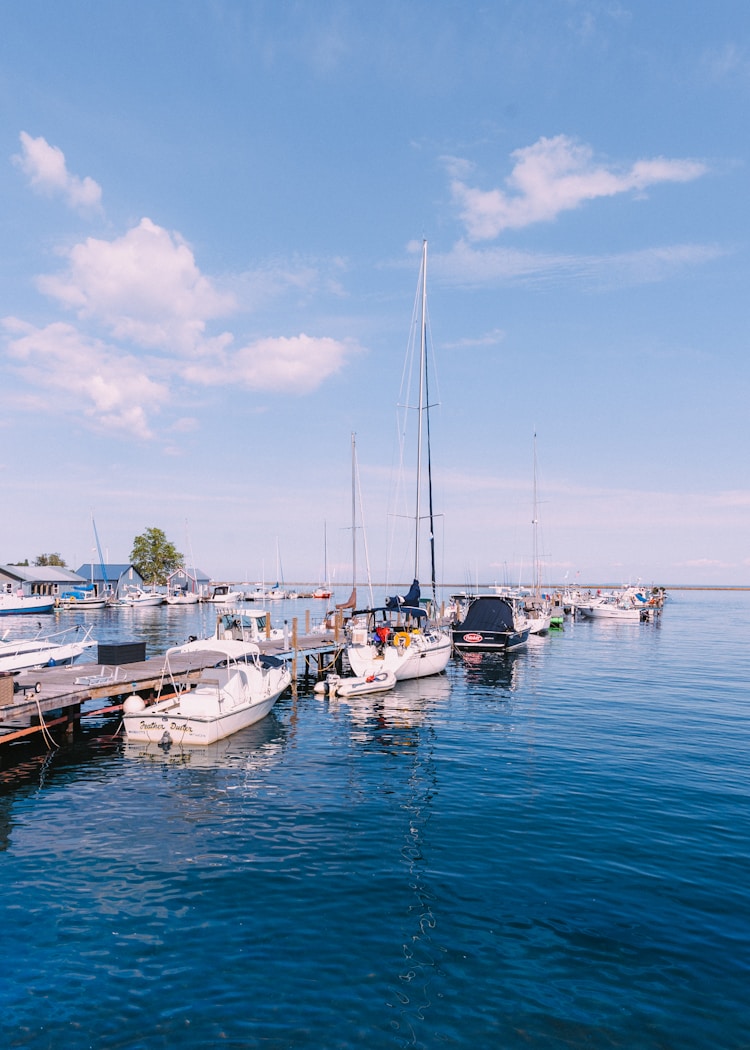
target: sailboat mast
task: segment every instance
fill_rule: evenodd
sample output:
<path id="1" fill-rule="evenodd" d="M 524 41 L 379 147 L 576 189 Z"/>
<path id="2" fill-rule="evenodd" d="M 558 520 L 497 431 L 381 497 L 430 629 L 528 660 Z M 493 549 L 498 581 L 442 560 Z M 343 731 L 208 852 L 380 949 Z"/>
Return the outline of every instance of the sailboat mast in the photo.
<path id="1" fill-rule="evenodd" d="M 532 520 L 533 534 L 533 571 L 534 577 L 533 584 L 535 597 L 539 599 L 541 592 L 541 576 L 538 546 L 537 475 L 536 432 L 533 437 L 533 516 Z"/>
<path id="2" fill-rule="evenodd" d="M 352 490 L 351 494 L 352 504 L 351 511 L 352 515 L 351 519 L 352 523 L 352 590 L 356 589 L 356 549 L 357 545 L 356 540 L 356 436 L 352 432 L 351 439 L 351 450 L 352 458 L 351 462 L 352 476 Z"/>
<path id="3" fill-rule="evenodd" d="M 421 489 L 423 430 L 423 421 L 425 402 L 426 346 L 426 288 L 427 266 L 427 243 L 426 238 L 423 242 L 421 276 L 420 358 L 418 417 L 417 450 L 417 471 L 415 521 L 415 551 L 414 578 L 419 580 L 419 557 L 421 518 Z"/>

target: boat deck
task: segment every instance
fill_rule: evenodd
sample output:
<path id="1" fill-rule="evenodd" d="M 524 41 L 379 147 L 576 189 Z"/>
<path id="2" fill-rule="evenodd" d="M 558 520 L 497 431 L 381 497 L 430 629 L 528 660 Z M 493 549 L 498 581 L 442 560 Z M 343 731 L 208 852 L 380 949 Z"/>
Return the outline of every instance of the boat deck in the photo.
<path id="1" fill-rule="evenodd" d="M 26 672 L 13 676 L 17 686 L 9 702 L 0 700 L 0 747 L 45 731 L 52 726 L 66 724 L 70 726 L 84 718 L 118 712 L 127 696 L 136 693 L 148 702 L 154 702 L 162 686 L 167 691 L 171 690 L 170 676 L 164 674 L 165 657 L 163 653 L 142 661 L 111 666 L 99 664 L 81 663 L 66 667 L 54 667 Z M 340 665 L 343 647 L 335 632 L 300 636 L 292 649 L 278 640 L 264 640 L 259 643 L 260 652 L 289 661 L 292 672 L 292 688 L 295 692 L 300 678 L 319 677 Z M 216 663 L 216 655 L 209 651 L 170 654 L 170 667 L 174 681 L 197 680 L 203 669 Z"/>

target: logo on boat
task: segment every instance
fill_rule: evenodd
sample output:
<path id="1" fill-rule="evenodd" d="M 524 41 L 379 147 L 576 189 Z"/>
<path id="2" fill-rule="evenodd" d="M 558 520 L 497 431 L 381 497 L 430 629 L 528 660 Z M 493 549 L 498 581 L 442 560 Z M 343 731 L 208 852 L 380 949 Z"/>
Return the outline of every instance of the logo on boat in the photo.
<path id="1" fill-rule="evenodd" d="M 469 632 L 469 633 L 464 634 L 464 641 L 470 643 L 477 643 L 482 642 L 483 638 L 482 634 Z"/>

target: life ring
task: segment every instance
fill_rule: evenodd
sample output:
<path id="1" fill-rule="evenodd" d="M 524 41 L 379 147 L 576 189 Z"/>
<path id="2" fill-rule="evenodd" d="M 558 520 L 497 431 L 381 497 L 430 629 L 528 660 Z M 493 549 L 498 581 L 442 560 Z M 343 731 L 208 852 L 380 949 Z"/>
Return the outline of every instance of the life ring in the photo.
<path id="1" fill-rule="evenodd" d="M 409 633 L 403 632 L 394 633 L 394 644 L 400 648 L 407 648 L 411 642 L 411 637 Z"/>

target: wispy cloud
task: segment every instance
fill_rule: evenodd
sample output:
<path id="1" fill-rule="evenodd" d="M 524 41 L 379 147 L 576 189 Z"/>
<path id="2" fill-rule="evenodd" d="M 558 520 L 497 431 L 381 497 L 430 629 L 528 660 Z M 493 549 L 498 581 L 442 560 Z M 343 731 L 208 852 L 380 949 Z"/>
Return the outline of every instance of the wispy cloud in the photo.
<path id="1" fill-rule="evenodd" d="M 571 280 L 583 281 L 594 287 L 622 286 L 655 283 L 691 267 L 706 264 L 726 254 L 725 250 L 716 245 L 682 244 L 654 247 L 631 252 L 578 255 L 560 253 L 526 252 L 503 247 L 478 248 L 460 239 L 449 252 L 432 254 L 432 271 L 436 278 L 458 286 L 477 287 L 516 283 L 532 284 Z"/>
<path id="2" fill-rule="evenodd" d="M 61 196 L 69 206 L 77 210 L 96 212 L 100 211 L 102 192 L 98 183 L 88 176 L 81 178 L 68 172 L 64 154 L 58 147 L 52 146 L 42 137 L 34 138 L 22 130 L 20 137 L 22 153 L 13 156 L 13 161 L 28 177 L 33 188 L 39 192 L 51 196 Z"/>
<path id="3" fill-rule="evenodd" d="M 649 187 L 662 182 L 686 182 L 705 174 L 708 168 L 700 160 L 655 158 L 637 161 L 629 167 L 620 169 L 597 162 L 590 146 L 579 143 L 564 134 L 551 138 L 542 138 L 532 145 L 513 151 L 514 168 L 505 181 L 505 188 L 482 190 L 468 184 L 464 170 L 453 158 L 446 162 L 453 175 L 451 190 L 469 241 L 493 240 L 505 230 L 521 228 L 535 223 L 554 220 L 560 213 L 577 208 L 586 201 L 628 192 L 642 193 Z"/>

